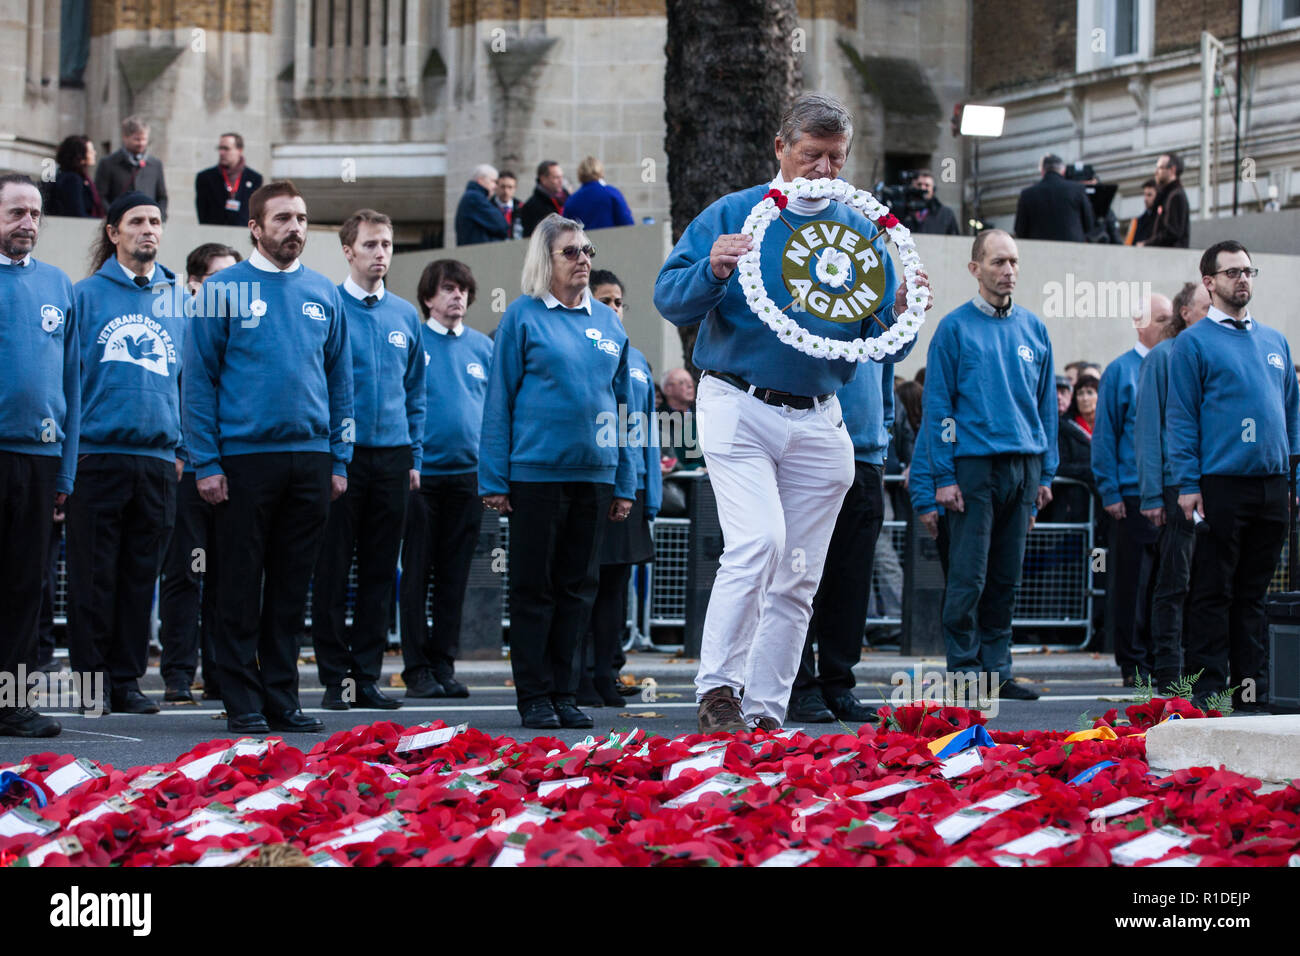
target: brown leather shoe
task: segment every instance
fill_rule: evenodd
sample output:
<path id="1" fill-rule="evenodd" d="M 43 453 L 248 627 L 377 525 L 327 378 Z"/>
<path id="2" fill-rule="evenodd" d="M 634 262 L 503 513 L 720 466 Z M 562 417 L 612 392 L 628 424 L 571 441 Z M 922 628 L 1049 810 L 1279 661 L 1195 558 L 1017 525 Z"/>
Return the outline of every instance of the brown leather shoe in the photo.
<path id="1" fill-rule="evenodd" d="M 747 732 L 749 729 L 742 716 L 740 702 L 735 696 L 732 688 L 724 686 L 705 692 L 699 701 L 698 718 L 698 725 L 700 734 L 711 734 L 720 732 L 735 733 Z"/>
<path id="2" fill-rule="evenodd" d="M 755 732 L 760 731 L 771 733 L 780 730 L 780 722 L 774 718 L 768 717 L 761 717 L 756 720 Z"/>

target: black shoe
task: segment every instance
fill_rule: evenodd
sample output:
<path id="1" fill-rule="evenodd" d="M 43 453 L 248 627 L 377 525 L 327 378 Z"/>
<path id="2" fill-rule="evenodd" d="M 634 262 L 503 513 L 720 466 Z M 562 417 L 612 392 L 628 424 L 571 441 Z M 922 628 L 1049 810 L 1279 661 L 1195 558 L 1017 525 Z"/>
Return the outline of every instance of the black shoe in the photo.
<path id="1" fill-rule="evenodd" d="M 558 729 L 562 726 L 560 719 L 553 705 L 548 701 L 542 701 L 529 706 L 522 714 L 522 727 L 536 729 Z"/>
<path id="2" fill-rule="evenodd" d="M 999 699 L 1023 700 L 1028 701 L 1040 699 L 1038 693 L 1026 686 L 1009 679 L 1003 682 L 998 691 Z"/>
<path id="3" fill-rule="evenodd" d="M 420 669 L 407 680 L 405 697 L 410 698 L 439 698 L 447 696 L 442 684 L 436 679 L 432 671 L 428 669 Z"/>
<path id="4" fill-rule="evenodd" d="M 835 715 L 828 706 L 820 690 L 815 689 L 792 697 L 787 714 L 787 720 L 796 721 L 803 723 L 830 723 L 835 721 Z"/>
<path id="5" fill-rule="evenodd" d="M 128 688 L 120 691 L 115 690 L 111 694 L 111 706 L 113 711 L 130 714 L 142 715 L 159 713 L 160 707 L 146 696 L 137 688 Z"/>
<path id="6" fill-rule="evenodd" d="M 349 702 L 344 699 L 342 685 L 327 685 L 322 698 L 320 706 L 325 709 L 337 711 L 347 711 L 350 707 Z"/>
<path id="7" fill-rule="evenodd" d="M 604 707 L 604 699 L 597 691 L 593 681 L 589 677 L 584 677 L 579 684 L 576 696 L 576 700 L 579 705 L 590 707 Z"/>
<path id="8" fill-rule="evenodd" d="M 554 711 L 558 716 L 561 727 L 575 729 L 591 728 L 595 725 L 593 719 L 582 711 L 573 703 L 559 703 L 554 705 Z"/>
<path id="9" fill-rule="evenodd" d="M 61 725 L 57 720 L 40 714 L 31 708 L 25 707 L 5 708 L 0 712 L 0 735 L 29 738 L 42 738 L 58 736 L 61 731 Z"/>
<path id="10" fill-rule="evenodd" d="M 836 718 L 847 723 L 858 725 L 873 721 L 875 717 L 875 710 L 855 697 L 851 691 L 846 690 L 830 697 L 827 701 L 829 708 Z"/>
<path id="11" fill-rule="evenodd" d="M 304 714 L 299 708 L 276 716 L 268 717 L 266 722 L 271 730 L 286 732 L 319 733 L 324 731 L 324 725 L 321 720 Z"/>
<path id="12" fill-rule="evenodd" d="M 234 716 L 228 716 L 227 722 L 228 732 L 242 734 L 264 734 L 270 731 L 267 720 L 261 713 L 255 712 Z"/>
<path id="13" fill-rule="evenodd" d="M 375 683 L 358 684 L 357 691 L 357 697 L 352 706 L 372 709 L 395 710 L 402 706 L 401 701 L 384 695 Z"/>
<path id="14" fill-rule="evenodd" d="M 596 692 L 601 699 L 604 706 L 615 707 L 625 707 L 623 696 L 620 692 L 615 679 L 612 675 L 603 679 L 599 678 L 595 679 L 594 684 Z"/>
<path id="15" fill-rule="evenodd" d="M 211 689 L 205 688 L 202 693 L 201 698 L 203 700 L 222 700 L 221 694 L 219 689 Z"/>
<path id="16" fill-rule="evenodd" d="M 470 692 L 466 685 L 456 679 L 449 673 L 435 674 L 436 680 L 440 683 L 443 689 L 443 696 L 450 698 L 469 698 Z"/>
<path id="17" fill-rule="evenodd" d="M 165 692 L 164 697 L 164 702 L 168 703 L 183 704 L 195 704 L 197 703 L 188 687 L 180 686 L 168 688 Z"/>

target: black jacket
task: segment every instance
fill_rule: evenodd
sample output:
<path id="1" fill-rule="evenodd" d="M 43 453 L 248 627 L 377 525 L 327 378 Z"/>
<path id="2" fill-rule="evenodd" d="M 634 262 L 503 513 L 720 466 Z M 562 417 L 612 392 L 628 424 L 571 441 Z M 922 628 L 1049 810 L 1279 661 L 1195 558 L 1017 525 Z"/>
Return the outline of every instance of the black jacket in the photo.
<path id="1" fill-rule="evenodd" d="M 1176 179 L 1163 188 L 1157 195 L 1155 205 L 1157 212 L 1152 234 L 1147 241 L 1147 246 L 1155 246 L 1185 248 L 1189 248 L 1189 203 L 1180 181 Z"/>
<path id="2" fill-rule="evenodd" d="M 162 162 L 158 158 L 147 154 L 142 167 L 133 163 L 124 149 L 120 149 L 101 159 L 97 167 L 94 179 L 97 190 L 106 209 L 120 196 L 131 191 L 139 191 L 155 200 L 164 219 L 167 217 L 168 199 Z"/>
<path id="3" fill-rule="evenodd" d="M 95 212 L 97 196 L 93 183 L 78 172 L 64 170 L 59 172 L 45 203 L 45 210 L 48 215 L 71 217 L 102 217 L 106 211 L 102 208 Z"/>
<path id="4" fill-rule="evenodd" d="M 458 204 L 455 220 L 456 244 L 462 246 L 505 240 L 509 237 L 507 224 L 503 213 L 491 200 L 487 190 L 475 180 L 470 180 Z"/>
<path id="5" fill-rule="evenodd" d="M 1014 231 L 1017 238 L 1062 241 L 1086 242 L 1095 225 L 1095 219 L 1089 198 L 1083 186 L 1065 179 L 1055 172 L 1046 172 L 1040 182 L 1022 191 L 1018 202 Z"/>
<path id="6" fill-rule="evenodd" d="M 915 213 L 908 217 L 908 228 L 915 232 L 925 234 L 960 235 L 960 229 L 954 212 L 939 201 L 937 197 L 929 200 L 925 209 L 920 211 L 924 213 L 923 219 Z"/>
<path id="7" fill-rule="evenodd" d="M 197 172 L 195 179 L 195 197 L 198 220 L 200 224 L 246 226 L 251 218 L 249 199 L 253 191 L 263 184 L 263 176 L 245 165 L 238 187 L 236 195 L 240 202 L 239 211 L 227 210 L 225 206 L 228 196 L 227 186 L 220 167 L 214 166 Z"/>
<path id="8" fill-rule="evenodd" d="M 1097 487 L 1091 464 L 1091 438 L 1072 418 L 1062 415 L 1058 425 L 1058 444 L 1059 462 L 1056 477 L 1073 479 L 1084 483 L 1086 487 L 1058 484 L 1053 487 L 1053 501 L 1039 517 L 1038 521 L 1075 523 L 1087 521 L 1090 499 L 1096 495 Z"/>
<path id="9" fill-rule="evenodd" d="M 567 193 L 562 190 L 560 195 L 554 199 L 544 190 L 540 186 L 536 186 L 533 194 L 522 207 L 523 227 L 523 237 L 529 237 L 540 222 L 552 213 L 558 213 L 562 215 L 563 206 L 569 197 Z"/>

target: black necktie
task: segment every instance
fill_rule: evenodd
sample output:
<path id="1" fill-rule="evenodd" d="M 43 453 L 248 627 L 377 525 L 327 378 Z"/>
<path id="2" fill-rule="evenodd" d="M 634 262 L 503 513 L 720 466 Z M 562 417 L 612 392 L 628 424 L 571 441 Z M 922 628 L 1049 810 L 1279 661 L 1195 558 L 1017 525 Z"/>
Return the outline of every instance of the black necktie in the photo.
<path id="1" fill-rule="evenodd" d="M 1012 302 L 1009 298 L 1006 307 L 994 307 L 993 313 L 995 317 L 1004 318 L 1008 316 L 1013 306 Z"/>
<path id="2" fill-rule="evenodd" d="M 378 296 L 374 294 L 366 295 L 363 301 L 367 307 L 372 307 L 378 302 Z"/>
<path id="3" fill-rule="evenodd" d="M 1227 321 L 1239 330 L 1246 330 L 1248 327 L 1246 321 L 1229 317 Z"/>
<path id="4" fill-rule="evenodd" d="M 149 284 L 149 279 L 143 276 L 137 276 L 139 275 L 133 277 L 135 283 L 138 287 L 143 288 L 147 287 Z"/>

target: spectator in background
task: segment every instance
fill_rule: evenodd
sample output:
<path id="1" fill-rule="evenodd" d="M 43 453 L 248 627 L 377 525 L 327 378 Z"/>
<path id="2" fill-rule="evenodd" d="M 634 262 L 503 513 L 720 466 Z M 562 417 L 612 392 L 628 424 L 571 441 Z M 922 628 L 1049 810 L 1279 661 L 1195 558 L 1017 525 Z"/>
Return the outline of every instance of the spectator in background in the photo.
<path id="1" fill-rule="evenodd" d="M 1184 166 L 1182 159 L 1174 152 L 1160 155 L 1155 172 L 1155 180 L 1160 188 L 1156 198 L 1156 214 L 1151 236 L 1146 240 L 1135 244 L 1163 247 L 1188 248 L 1190 232 L 1190 213 L 1188 201 L 1180 179 Z"/>
<path id="2" fill-rule="evenodd" d="M 607 520 L 598 555 L 600 569 L 589 629 L 584 636 L 579 661 L 584 673 L 579 683 L 579 703 L 586 701 L 593 706 L 622 707 L 624 703 L 616 678 L 627 618 L 628 588 L 632 566 L 654 561 L 654 545 L 651 530 L 662 500 L 662 480 L 653 394 L 653 373 L 644 355 L 629 343 L 627 347 L 632 403 L 628 406 L 629 430 L 626 441 L 632 446 L 636 460 L 637 487 L 635 501 L 626 520 Z M 622 324 L 624 315 L 624 290 L 615 273 L 598 269 L 590 274 L 591 297 L 612 309 Z M 637 415 L 645 415 L 643 427 L 635 423 Z"/>
<path id="3" fill-rule="evenodd" d="M 507 239 L 518 239 L 523 237 L 523 222 L 522 213 L 523 203 L 516 198 L 517 176 L 511 171 L 501 171 L 498 175 L 497 184 L 492 197 L 492 202 L 501 212 L 506 221 L 508 229 Z"/>
<path id="4" fill-rule="evenodd" d="M 195 178 L 195 199 L 199 224 L 246 226 L 250 220 L 249 197 L 263 182 L 263 176 L 245 165 L 243 136 L 237 133 L 231 132 L 220 135 L 218 143 L 218 165 L 199 171 Z"/>
<path id="5" fill-rule="evenodd" d="M 1150 179 L 1142 184 L 1142 190 L 1145 207 L 1144 212 L 1130 221 L 1129 229 L 1125 241 L 1125 245 L 1140 245 L 1150 238 L 1153 230 L 1156 216 L 1156 198 L 1159 187 L 1154 179 Z"/>
<path id="6" fill-rule="evenodd" d="M 1058 241 L 1085 242 L 1095 227 L 1095 218 L 1090 200 L 1083 185 L 1064 179 L 1065 163 L 1058 155 L 1046 154 L 1041 163 L 1042 178 L 1040 182 L 1022 191 L 1019 197 L 1014 227 L 1016 238 Z"/>
<path id="7" fill-rule="evenodd" d="M 926 374 L 926 367 L 922 366 L 917 372 L 913 380 L 922 387 L 924 387 Z"/>
<path id="8" fill-rule="evenodd" d="M 524 237 L 530 237 L 537 225 L 548 216 L 552 214 L 563 216 L 564 206 L 570 196 L 564 187 L 563 173 L 559 164 L 551 160 L 543 160 L 537 168 L 535 189 L 530 199 L 525 202 L 522 211 Z"/>
<path id="9" fill-rule="evenodd" d="M 440 259 L 427 264 L 419 280 L 416 296 L 425 320 L 421 332 L 427 405 L 418 490 L 410 492 L 400 585 L 402 644 L 406 698 L 468 698 L 470 690 L 453 675 L 459 645 L 464 601 L 474 551 L 484 513 L 477 486 L 479 440 L 493 344 L 487 336 L 465 325 L 463 319 L 477 292 L 477 283 L 468 265 L 456 260 Z"/>
<path id="10" fill-rule="evenodd" d="M 920 209 L 908 214 L 905 223 L 910 230 L 926 234 L 959 235 L 960 231 L 956 217 L 952 210 L 941 203 L 935 194 L 935 182 L 932 172 L 928 169 L 917 170 L 912 185 L 923 193 L 926 204 Z"/>
<path id="11" fill-rule="evenodd" d="M 1050 511 L 1045 511 L 1039 518 L 1044 521 L 1076 523 L 1087 521 L 1090 496 L 1096 493 L 1096 482 L 1092 467 L 1092 433 L 1095 424 L 1099 378 L 1086 370 L 1076 379 L 1070 404 L 1060 418 L 1058 430 L 1059 477 L 1072 479 L 1084 483 L 1087 489 L 1067 485 L 1060 487 Z"/>
<path id="12" fill-rule="evenodd" d="M 102 202 L 106 207 L 128 192 L 140 192 L 155 202 L 166 221 L 168 199 L 162 162 L 147 153 L 150 139 L 150 127 L 141 116 L 133 115 L 123 120 L 121 125 L 123 148 L 100 160 L 95 175 L 95 186 Z"/>
<path id="13" fill-rule="evenodd" d="M 46 215 L 89 218 L 102 218 L 105 214 L 105 207 L 93 180 L 93 173 L 97 160 L 96 148 L 87 136 L 73 135 L 64 139 L 59 146 L 55 157 L 58 171 L 46 210 Z"/>
<path id="14" fill-rule="evenodd" d="M 1108 203 L 1104 217 L 1098 218 L 1094 207 L 1094 228 L 1087 235 L 1087 242 L 1103 244 L 1120 244 L 1118 219 Z M 1067 179 L 1083 186 L 1091 205 L 1095 197 L 1100 181 L 1091 165 L 1077 160 L 1066 172 Z"/>
<path id="15" fill-rule="evenodd" d="M 1140 489 L 1135 450 L 1138 376 L 1140 367 L 1152 348 L 1165 338 L 1173 310 L 1166 296 L 1151 295 L 1136 322 L 1138 340 L 1135 347 L 1111 362 L 1101 377 L 1096 405 L 1095 426 L 1092 444 L 1092 466 L 1103 507 L 1114 523 L 1109 537 L 1111 562 L 1107 570 L 1108 620 L 1111 624 L 1114 652 L 1126 687 L 1151 680 L 1154 664 L 1150 634 L 1150 610 L 1156 571 L 1158 528 L 1141 513 Z"/>
<path id="16" fill-rule="evenodd" d="M 1140 365 L 1137 397 L 1135 452 L 1139 476 L 1142 514 L 1160 530 L 1156 576 L 1151 605 L 1151 639 L 1153 655 L 1153 679 L 1158 691 L 1166 691 L 1182 672 L 1184 609 L 1188 592 L 1195 541 L 1194 527 L 1177 505 L 1178 492 L 1167 452 L 1166 420 L 1169 360 L 1176 336 L 1205 317 L 1211 302 L 1206 286 L 1188 282 L 1173 299 L 1171 319 L 1166 328 L 1167 337 L 1151 349 Z"/>
<path id="17" fill-rule="evenodd" d="M 195 472 L 184 447 L 185 411 L 182 406 L 182 443 L 175 454 L 183 469 L 177 484 L 174 528 L 163 559 L 158 596 L 159 619 L 160 671 L 165 685 L 164 701 L 176 704 L 195 703 L 190 690 L 198 670 L 200 647 L 202 656 L 203 700 L 220 699 L 220 684 L 215 655 L 216 606 L 213 567 L 214 507 L 198 495 Z M 202 296 L 201 287 L 208 278 L 242 260 L 239 251 L 220 243 L 206 243 L 189 252 L 186 262 L 185 286 L 192 296 Z M 194 549 L 200 549 L 207 559 L 196 566 Z"/>
<path id="18" fill-rule="evenodd" d="M 1073 387 L 1069 378 L 1063 375 L 1057 375 L 1056 380 L 1058 411 L 1058 415 L 1064 415 L 1067 411 L 1073 398 Z"/>
<path id="19" fill-rule="evenodd" d="M 695 381 L 685 367 L 669 370 L 664 376 L 662 385 L 663 403 L 659 420 L 661 425 L 660 452 L 665 472 L 697 469 L 703 465 L 703 457 L 698 445 L 695 424 Z"/>
<path id="20" fill-rule="evenodd" d="M 634 218 L 621 192 L 605 182 L 603 165 L 599 159 L 588 155 L 578 166 L 578 175 L 581 186 L 565 203 L 563 216 L 584 223 L 587 230 L 634 224 Z"/>
<path id="21" fill-rule="evenodd" d="M 466 188 L 458 204 L 455 220 L 456 242 L 458 247 L 504 240 L 509 236 L 508 223 L 490 198 L 497 187 L 498 175 L 497 170 L 489 164 L 482 164 L 475 168 L 473 178 L 467 183 Z"/>
<path id="22" fill-rule="evenodd" d="M 579 645 L 588 625 L 598 583 L 596 559 L 607 520 L 626 521 L 636 498 L 636 453 L 625 440 L 601 440 L 601 422 L 632 406 L 627 337 L 615 312 L 592 297 L 588 286 L 594 252 L 579 223 L 557 216 L 545 218 L 534 232 L 526 256 L 521 283 L 524 294 L 510 305 L 497 329 L 482 423 L 478 472 L 479 491 L 486 506 L 510 517 L 511 664 L 522 726 L 535 729 L 590 728 L 594 721 L 576 706 Z"/>

